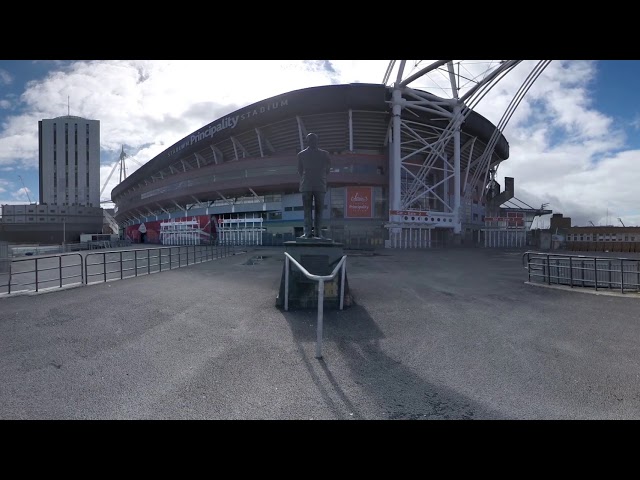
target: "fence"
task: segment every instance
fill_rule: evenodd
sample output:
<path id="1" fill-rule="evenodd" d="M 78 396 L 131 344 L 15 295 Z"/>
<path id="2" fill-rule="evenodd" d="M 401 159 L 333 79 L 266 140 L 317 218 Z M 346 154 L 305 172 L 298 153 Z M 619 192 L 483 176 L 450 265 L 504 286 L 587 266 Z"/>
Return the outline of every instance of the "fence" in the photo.
<path id="1" fill-rule="evenodd" d="M 522 254 L 523 267 L 527 270 L 529 282 L 537 282 L 575 287 L 584 287 L 598 289 L 618 290 L 622 293 L 640 291 L 640 259 L 613 257 L 603 257 L 561 254 L 552 254 L 528 251 Z"/>
<path id="2" fill-rule="evenodd" d="M 144 249 L 132 249 L 116 251 L 92 251 L 84 254 L 72 253 L 13 259 L 9 264 L 8 274 L 0 274 L 0 295 L 20 292 L 39 291 L 76 285 L 97 283 L 160 272 L 229 256 L 236 254 L 235 245 L 194 245 L 193 246 L 163 247 Z"/>

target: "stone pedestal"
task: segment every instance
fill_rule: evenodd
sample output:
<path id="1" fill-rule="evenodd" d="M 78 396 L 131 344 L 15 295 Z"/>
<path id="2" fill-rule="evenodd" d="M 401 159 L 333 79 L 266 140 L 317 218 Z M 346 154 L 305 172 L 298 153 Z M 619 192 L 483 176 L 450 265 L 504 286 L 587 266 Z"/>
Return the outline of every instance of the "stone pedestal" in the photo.
<path id="1" fill-rule="evenodd" d="M 297 238 L 296 240 L 284 242 L 285 251 L 298 262 L 310 273 L 316 275 L 330 275 L 344 254 L 343 244 L 327 239 L 321 239 L 313 238 L 309 239 Z M 318 291 L 318 282 L 307 278 L 293 263 L 289 262 L 290 266 L 289 277 L 289 309 L 317 309 Z M 339 270 L 336 276 L 332 281 L 324 281 L 324 308 L 340 308 L 341 273 Z M 285 261 L 283 257 L 283 266 L 279 292 L 276 302 L 277 307 L 284 308 L 285 278 Z M 345 272 L 344 307 L 350 306 L 352 299 L 348 284 L 347 276 Z"/>

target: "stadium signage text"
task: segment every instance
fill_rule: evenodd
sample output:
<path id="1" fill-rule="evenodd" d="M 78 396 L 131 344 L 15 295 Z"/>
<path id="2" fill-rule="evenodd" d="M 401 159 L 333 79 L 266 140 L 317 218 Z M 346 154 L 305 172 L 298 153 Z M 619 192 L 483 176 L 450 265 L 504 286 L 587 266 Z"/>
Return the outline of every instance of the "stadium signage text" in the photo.
<path id="1" fill-rule="evenodd" d="M 268 104 L 249 110 L 237 115 L 225 117 L 219 122 L 211 125 L 197 133 L 193 134 L 173 149 L 168 152 L 168 156 L 174 155 L 185 148 L 194 144 L 208 137 L 212 137 L 216 133 L 228 129 L 233 129 L 237 126 L 239 122 L 246 119 L 275 109 L 281 107 L 288 106 L 288 99 L 284 99 L 276 102 L 269 102 Z"/>

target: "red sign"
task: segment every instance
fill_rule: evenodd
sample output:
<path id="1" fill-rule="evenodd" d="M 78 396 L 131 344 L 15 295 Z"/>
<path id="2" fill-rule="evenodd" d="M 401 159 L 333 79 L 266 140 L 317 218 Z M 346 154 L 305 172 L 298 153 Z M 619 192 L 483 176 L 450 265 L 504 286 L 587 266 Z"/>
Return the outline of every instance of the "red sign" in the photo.
<path id="1" fill-rule="evenodd" d="M 350 218 L 372 218 L 373 214 L 373 187 L 366 187 L 352 186 L 345 188 L 346 192 L 346 200 L 345 217 Z"/>
<path id="2" fill-rule="evenodd" d="M 429 212 L 425 211 L 405 210 L 389 210 L 389 214 L 391 215 L 408 216 L 428 216 Z"/>

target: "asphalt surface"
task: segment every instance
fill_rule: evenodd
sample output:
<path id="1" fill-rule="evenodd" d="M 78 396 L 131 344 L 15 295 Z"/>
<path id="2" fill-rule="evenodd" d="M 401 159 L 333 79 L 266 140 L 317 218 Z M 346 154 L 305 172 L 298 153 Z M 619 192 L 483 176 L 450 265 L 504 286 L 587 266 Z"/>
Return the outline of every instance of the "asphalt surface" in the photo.
<path id="1" fill-rule="evenodd" d="M 275 307 L 284 256 L 279 248 L 252 248 L 241 254 L 155 274 L 35 294 L 0 297 L 0 419 L 343 419 L 640 419 L 640 299 L 637 294 L 599 295 L 530 286 L 521 263 L 521 251 L 483 249 L 381 250 L 368 254 L 349 252 L 347 273 L 355 304 L 344 310 L 325 310 L 323 359 L 316 359 L 316 310 L 283 311 Z"/>

